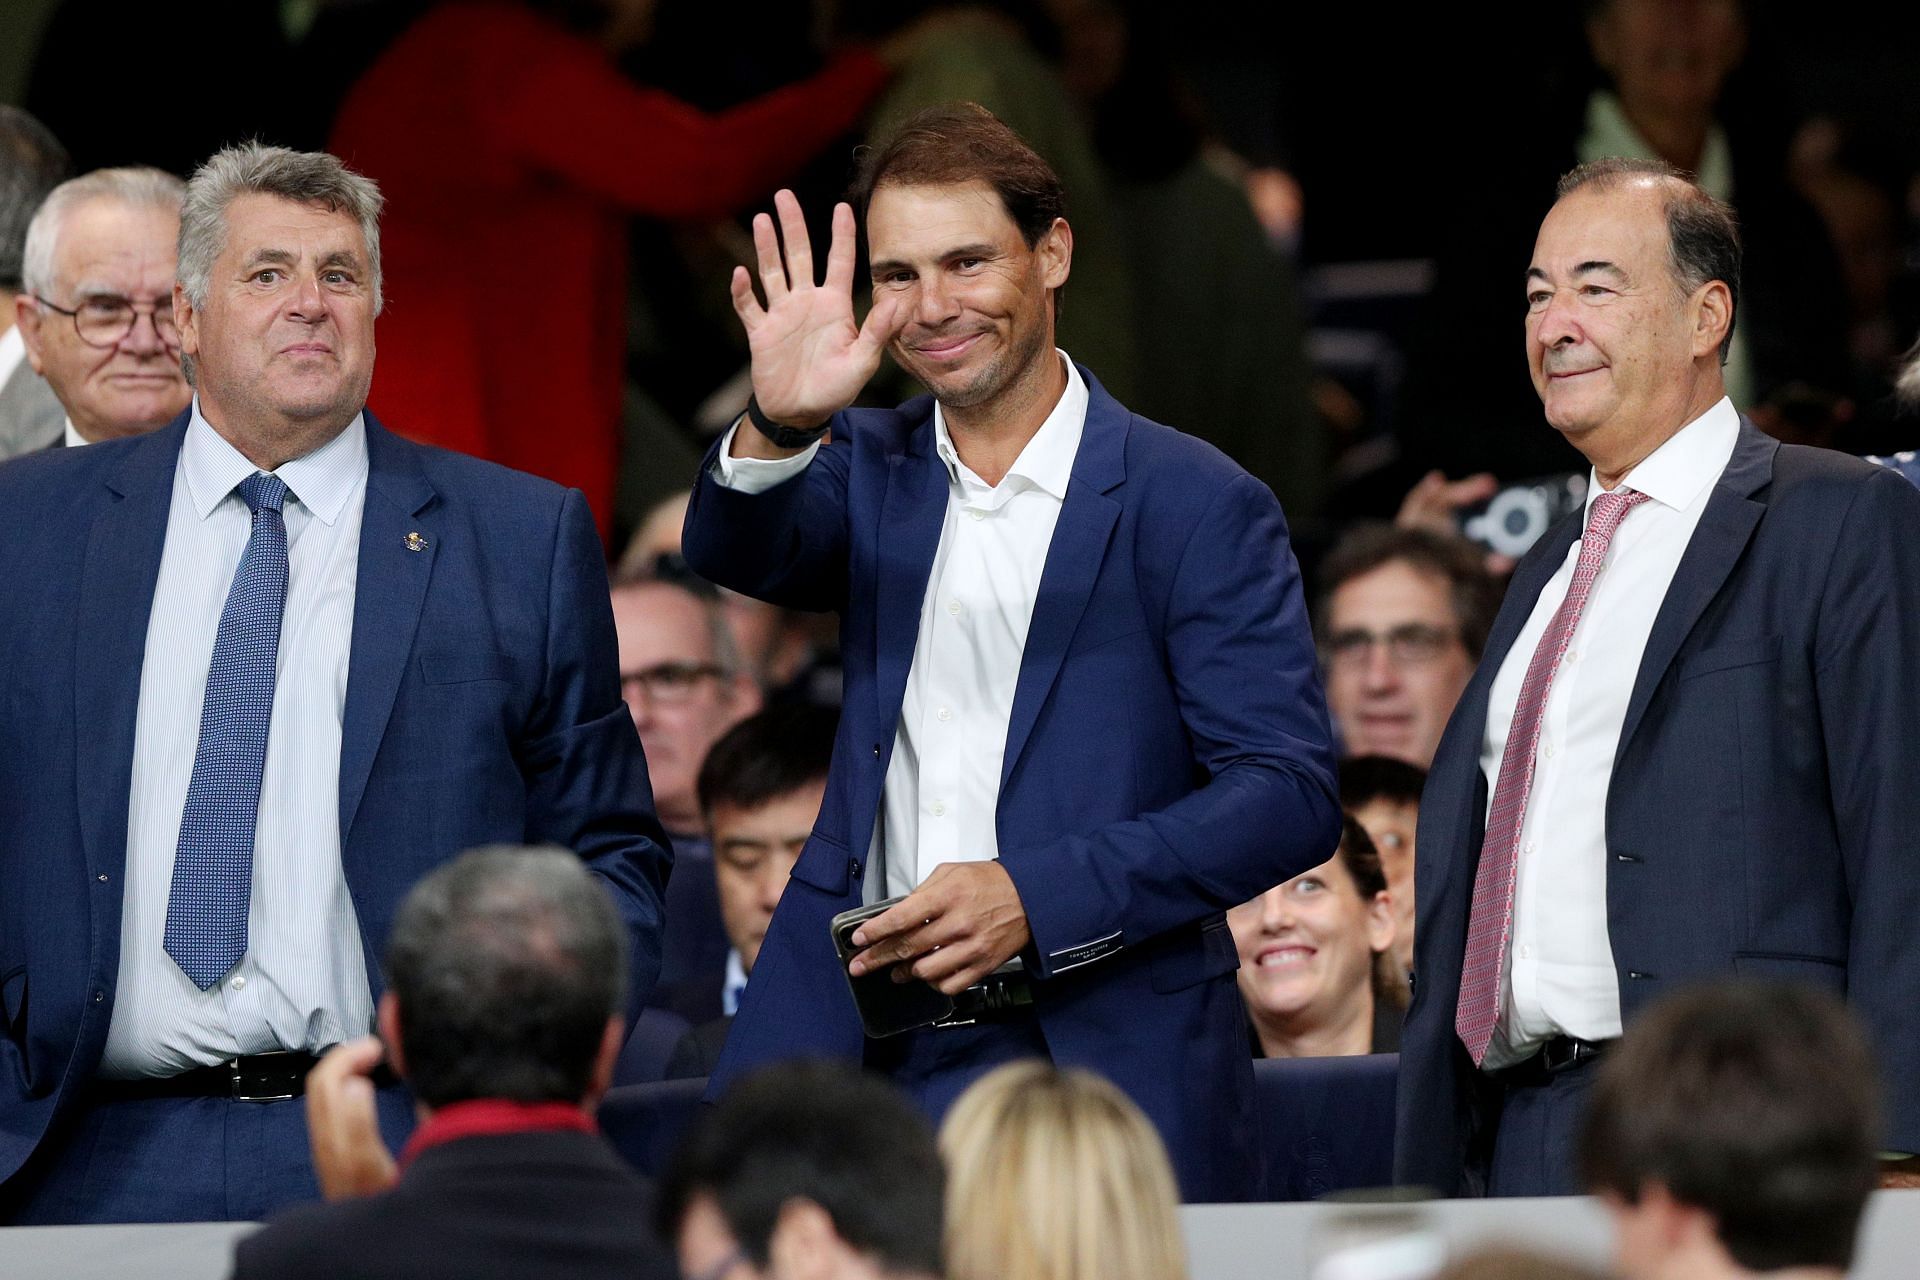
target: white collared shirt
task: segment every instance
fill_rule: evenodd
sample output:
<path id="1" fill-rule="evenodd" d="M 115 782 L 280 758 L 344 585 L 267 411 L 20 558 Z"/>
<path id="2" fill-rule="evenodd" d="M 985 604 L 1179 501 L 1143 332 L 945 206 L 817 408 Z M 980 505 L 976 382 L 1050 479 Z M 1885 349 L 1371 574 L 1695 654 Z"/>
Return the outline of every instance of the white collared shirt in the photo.
<path id="1" fill-rule="evenodd" d="M 74 426 L 69 415 L 64 421 L 63 428 L 63 447 L 75 447 L 84 446 L 91 443 L 81 435 Z"/>
<path id="2" fill-rule="evenodd" d="M 1489 1070 L 1519 1062 L 1556 1033 L 1600 1041 L 1621 1034 L 1618 982 L 1607 927 L 1606 805 L 1611 773 L 1627 708 L 1651 630 L 1684 552 L 1737 441 L 1739 421 L 1730 399 L 1723 398 L 1639 463 L 1621 482 L 1649 496 L 1617 529 L 1548 694 L 1532 786 L 1523 823 L 1501 1016 L 1484 1065 Z M 1481 762 L 1491 801 L 1525 673 L 1543 633 L 1566 595 L 1582 545 L 1576 541 L 1542 592 L 1492 684 Z M 1603 491 L 1590 473 L 1586 510 Z"/>
<path id="3" fill-rule="evenodd" d="M 196 396 L 177 465 L 142 668 L 132 770 L 118 983 L 101 1074 L 112 1079 L 164 1075 L 246 1054 L 282 1049 L 316 1051 L 371 1029 L 373 1010 L 360 933 L 340 862 L 339 769 L 361 523 L 369 469 L 364 423 L 359 416 L 331 442 L 275 471 L 290 490 L 284 503 L 289 569 L 271 721 L 257 816 L 247 954 L 217 985 L 202 993 L 165 952 L 163 942 L 173 865 L 219 618 L 251 528 L 251 514 L 234 487 L 257 469 L 206 422 Z"/>
<path id="4" fill-rule="evenodd" d="M 934 405 L 934 447 L 949 477 L 949 499 L 920 614 L 917 638 L 872 845 L 885 875 L 867 875 L 868 897 L 908 894 L 941 863 L 990 860 L 998 856 L 996 817 L 1005 744 L 1024 647 L 1045 563 L 1083 432 L 1089 397 L 1085 382 L 1063 351 L 1067 382 L 1060 399 L 999 484 L 989 486 L 958 459 L 939 404 Z M 805 469 L 815 449 L 781 461 L 729 458 L 730 440 L 722 444 L 713 472 L 716 482 L 744 492 L 761 492 Z"/>

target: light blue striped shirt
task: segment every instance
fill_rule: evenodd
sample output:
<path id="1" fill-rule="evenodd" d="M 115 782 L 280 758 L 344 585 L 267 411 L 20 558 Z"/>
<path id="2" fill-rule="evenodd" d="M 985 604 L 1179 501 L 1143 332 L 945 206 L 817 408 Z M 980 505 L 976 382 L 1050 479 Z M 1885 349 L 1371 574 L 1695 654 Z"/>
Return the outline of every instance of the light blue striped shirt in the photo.
<path id="1" fill-rule="evenodd" d="M 162 948 L 176 844 L 197 745 L 206 682 L 221 611 L 251 530 L 251 514 L 234 488 L 256 468 L 206 422 L 196 396 L 176 471 L 141 675 L 130 794 L 123 922 L 117 992 L 100 1074 L 111 1079 L 167 1075 L 241 1055 L 280 1049 L 315 1051 L 371 1029 L 373 1008 L 358 924 L 343 876 L 338 814 L 340 753 L 368 460 L 364 423 L 359 416 L 329 444 L 276 470 L 290 490 L 285 506 L 289 571 L 270 731 L 257 818 L 247 954 L 236 968 L 207 992 L 199 991 Z"/>

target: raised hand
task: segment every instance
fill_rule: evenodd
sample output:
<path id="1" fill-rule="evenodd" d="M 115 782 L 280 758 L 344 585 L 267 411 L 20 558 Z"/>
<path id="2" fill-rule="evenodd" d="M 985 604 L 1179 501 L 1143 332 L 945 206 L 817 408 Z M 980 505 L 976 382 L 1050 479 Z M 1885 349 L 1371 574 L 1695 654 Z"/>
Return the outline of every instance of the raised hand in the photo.
<path id="1" fill-rule="evenodd" d="M 804 428 L 816 427 L 852 402 L 877 369 L 885 348 L 904 323 L 904 313 L 892 296 L 878 299 L 862 325 L 854 322 L 852 291 L 855 260 L 855 225 L 850 206 L 836 204 L 824 283 L 815 285 L 813 254 L 799 204 L 790 190 L 777 192 L 774 202 L 785 243 L 784 259 L 771 219 L 764 213 L 753 218 L 753 233 L 765 306 L 757 299 L 746 267 L 736 267 L 731 282 L 732 302 L 746 329 L 750 345 L 753 391 L 761 411 L 778 424 Z"/>
<path id="2" fill-rule="evenodd" d="M 371 1195 L 386 1190 L 398 1180 L 398 1168 L 379 1133 L 374 1085 L 369 1077 L 383 1058 L 383 1044 L 377 1037 L 366 1036 L 334 1046 L 307 1075 L 306 1108 L 310 1144 L 317 1180 L 324 1197 L 331 1201 Z"/>

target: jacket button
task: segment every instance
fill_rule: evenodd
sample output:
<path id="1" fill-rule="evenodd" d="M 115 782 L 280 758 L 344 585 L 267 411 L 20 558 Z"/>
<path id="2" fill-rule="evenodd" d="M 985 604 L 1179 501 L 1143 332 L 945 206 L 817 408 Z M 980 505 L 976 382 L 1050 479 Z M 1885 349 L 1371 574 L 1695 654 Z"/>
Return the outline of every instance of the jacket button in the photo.
<path id="1" fill-rule="evenodd" d="M 1656 976 L 1646 972 L 1634 970 L 1629 970 L 1627 974 L 1628 978 L 1632 980 L 1649 980 Z"/>
<path id="2" fill-rule="evenodd" d="M 1640 857 L 1626 852 L 1616 851 L 1614 855 L 1616 861 L 1622 863 L 1638 863 L 1642 861 Z"/>
<path id="3" fill-rule="evenodd" d="M 94 991 L 92 998 L 94 1003 L 98 1004 L 104 1002 L 104 993 L 100 991 Z"/>
<path id="4" fill-rule="evenodd" d="M 874 744 L 871 749 L 874 757 L 877 758 L 881 755 L 881 746 L 878 744 Z"/>
<path id="5" fill-rule="evenodd" d="M 849 864 L 849 873 L 850 877 L 856 880 L 860 879 L 862 875 L 862 867 L 860 863 L 857 859 L 850 859 Z"/>

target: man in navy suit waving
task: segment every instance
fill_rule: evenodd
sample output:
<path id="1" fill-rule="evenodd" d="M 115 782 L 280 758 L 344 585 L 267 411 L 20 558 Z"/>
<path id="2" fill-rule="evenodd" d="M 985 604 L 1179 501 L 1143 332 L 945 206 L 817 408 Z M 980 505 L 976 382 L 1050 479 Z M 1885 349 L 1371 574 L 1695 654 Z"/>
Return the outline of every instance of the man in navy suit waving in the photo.
<path id="1" fill-rule="evenodd" d="M 380 296 L 377 189 L 332 158 L 252 145 L 218 153 L 192 179 L 183 211 L 174 312 L 195 400 L 173 425 L 142 438 L 21 458 L 0 471 L 0 881 L 0 1221 L 251 1219 L 316 1193 L 298 1096 L 314 1054 L 369 1031 L 382 983 L 377 962 L 401 898 L 423 873 L 472 845 L 544 841 L 573 849 L 611 894 L 632 941 L 630 1001 L 644 1000 L 659 966 L 660 899 L 670 856 L 653 814 L 640 745 L 620 697 L 600 546 L 581 495 L 498 467 L 405 443 L 365 414 Z M 380 1110 L 394 1139 L 409 1123 L 405 1094 L 385 1089 Z"/>
<path id="2" fill-rule="evenodd" d="M 866 157 L 858 187 L 871 261 L 873 308 L 861 326 L 852 317 L 855 213 L 839 206 L 821 286 L 799 207 L 787 192 L 776 199 L 784 250 L 767 215 L 754 220 L 762 304 L 744 267 L 732 287 L 752 347 L 754 402 L 705 461 L 688 516 L 684 552 L 702 575 L 785 607 L 839 611 L 847 690 L 824 803 L 765 939 L 713 1086 L 777 1056 L 864 1056 L 938 1114 L 969 1081 L 1005 1059 L 1033 1054 L 1102 1071 L 1126 1089 L 1162 1129 L 1189 1199 L 1237 1199 L 1255 1193 L 1252 1083 L 1225 910 L 1329 856 L 1338 832 L 1330 736 L 1294 560 L 1273 494 L 1210 446 L 1132 415 L 1053 345 L 1054 317 L 1074 249 L 1058 178 L 1014 133 L 981 108 L 967 104 L 922 112 Z M 827 929 L 834 913 L 897 896 L 906 900 L 860 927 L 852 971 L 932 984 L 957 999 L 956 1016 L 939 1025 L 867 1042 Z M 890 411 L 847 410 L 887 350 L 933 393 Z"/>

